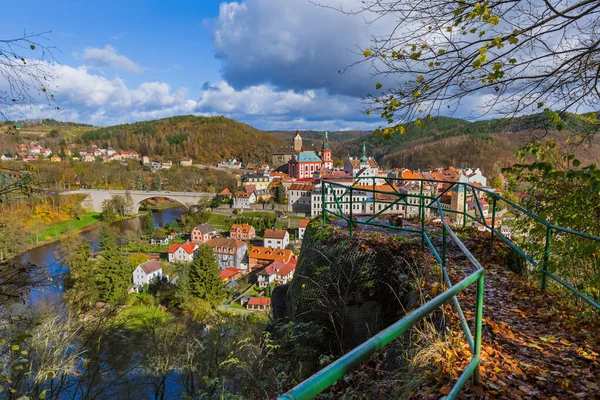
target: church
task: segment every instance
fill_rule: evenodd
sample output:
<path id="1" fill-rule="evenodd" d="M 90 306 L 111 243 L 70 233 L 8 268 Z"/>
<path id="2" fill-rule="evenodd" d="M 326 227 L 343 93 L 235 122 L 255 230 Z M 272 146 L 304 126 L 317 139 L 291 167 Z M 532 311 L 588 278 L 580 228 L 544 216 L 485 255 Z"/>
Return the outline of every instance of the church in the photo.
<path id="1" fill-rule="evenodd" d="M 293 154 L 291 159 L 288 163 L 288 172 L 289 176 L 296 179 L 303 178 L 312 178 L 315 173 L 320 173 L 322 169 L 325 170 L 329 170 L 333 169 L 332 152 L 328 138 L 328 132 L 325 132 L 321 153 L 319 155 L 314 151 L 303 151 L 302 146 L 302 136 L 297 132 L 293 140 Z"/>

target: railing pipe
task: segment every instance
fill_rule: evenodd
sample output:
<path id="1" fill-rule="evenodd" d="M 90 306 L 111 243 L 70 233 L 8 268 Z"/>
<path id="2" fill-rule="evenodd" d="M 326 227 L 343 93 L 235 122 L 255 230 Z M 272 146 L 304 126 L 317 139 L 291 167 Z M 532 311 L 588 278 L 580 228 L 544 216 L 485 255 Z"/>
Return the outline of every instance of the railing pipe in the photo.
<path id="1" fill-rule="evenodd" d="M 496 197 L 493 197 L 492 206 L 492 217 L 490 233 L 490 246 L 493 246 L 494 240 L 495 221 L 496 217 L 496 201 L 497 201 Z"/>
<path id="2" fill-rule="evenodd" d="M 280 399 L 311 399 L 320 393 L 359 364 L 370 357 L 376 352 L 380 350 L 419 321 L 424 318 L 481 277 L 485 271 L 477 270 L 471 275 L 465 278 L 449 289 L 413 311 L 398 321 L 355 348 L 331 364 L 321 370 L 280 397 Z"/>
<path id="3" fill-rule="evenodd" d="M 546 275 L 548 267 L 548 263 L 550 251 L 551 240 L 552 232 L 552 228 L 548 227 L 546 231 L 545 242 L 546 240 L 543 260 L 542 271 L 541 288 L 544 292 L 546 288 Z"/>
<path id="4" fill-rule="evenodd" d="M 322 220 L 324 227 L 327 223 L 326 208 L 326 184 L 324 180 L 322 180 L 322 189 L 321 187 L 322 195 Z"/>
<path id="5" fill-rule="evenodd" d="M 474 358 L 480 359 L 481 357 L 482 326 L 483 311 L 484 289 L 484 273 L 478 279 L 477 288 L 477 292 L 475 324 L 475 341 Z M 474 372 L 473 377 L 473 381 L 474 385 L 478 385 L 480 382 L 480 369 L 479 364 Z"/>
<path id="6" fill-rule="evenodd" d="M 463 182 L 462 186 L 463 190 L 463 229 L 467 228 L 466 227 L 467 213 L 467 188 L 465 184 Z"/>
<path id="7" fill-rule="evenodd" d="M 350 218 L 349 225 L 349 234 L 352 238 L 353 234 L 353 205 L 354 207 L 353 200 L 353 188 L 350 188 L 350 193 L 349 191 L 350 197 L 350 201 L 349 208 L 350 206 L 349 215 L 349 220 Z"/>

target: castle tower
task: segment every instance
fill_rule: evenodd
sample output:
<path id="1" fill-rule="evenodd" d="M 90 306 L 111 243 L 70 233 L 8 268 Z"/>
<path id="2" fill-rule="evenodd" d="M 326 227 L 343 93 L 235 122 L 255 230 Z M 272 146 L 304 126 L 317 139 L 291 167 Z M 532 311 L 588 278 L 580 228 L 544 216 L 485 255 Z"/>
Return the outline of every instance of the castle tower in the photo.
<path id="1" fill-rule="evenodd" d="M 302 152 L 302 138 L 298 131 L 297 131 L 295 136 L 293 140 L 293 149 L 294 153 L 298 153 Z"/>
<path id="2" fill-rule="evenodd" d="M 325 137 L 323 142 L 322 151 L 323 168 L 328 169 L 333 169 L 332 155 L 332 151 L 329 144 L 328 137 L 328 133 L 326 130 L 325 135 Z"/>

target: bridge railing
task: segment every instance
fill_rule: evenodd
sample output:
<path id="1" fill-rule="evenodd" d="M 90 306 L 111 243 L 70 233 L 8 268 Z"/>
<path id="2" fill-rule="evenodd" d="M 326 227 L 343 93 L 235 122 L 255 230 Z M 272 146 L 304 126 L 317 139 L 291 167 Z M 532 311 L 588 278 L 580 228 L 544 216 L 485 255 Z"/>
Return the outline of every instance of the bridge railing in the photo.
<path id="1" fill-rule="evenodd" d="M 480 378 L 479 366 L 481 358 L 481 333 L 484 293 L 484 280 L 485 270 L 451 228 L 450 220 L 464 227 L 469 219 L 490 232 L 490 244 L 497 237 L 541 271 L 542 289 L 545 289 L 548 276 L 598 310 L 600 306 L 597 302 L 548 270 L 548 262 L 551 251 L 552 233 L 560 233 L 574 235 L 600 243 L 599 237 L 553 225 L 511 201 L 494 192 L 488 191 L 468 183 L 418 179 L 406 180 L 394 178 L 364 177 L 357 180 L 322 180 L 321 195 L 321 212 L 323 225 L 327 224 L 329 214 L 348 222 L 349 232 L 352 236 L 354 224 L 379 226 L 420 235 L 423 248 L 428 247 L 441 267 L 448 289 L 354 349 L 280 397 L 282 399 L 311 399 L 330 386 L 356 366 L 373 355 L 421 320 L 447 302 L 452 301 L 463 331 L 472 351 L 472 359 L 448 395 L 448 399 L 455 399 L 471 376 L 477 385 Z M 546 229 L 543 255 L 529 254 L 496 227 L 496 214 L 499 201 L 503 201 L 509 206 L 531 219 L 531 223 L 540 224 Z M 449 235 L 473 267 L 473 272 L 462 280 L 452 284 L 446 266 L 447 241 Z M 471 331 L 456 295 L 477 281 L 475 323 L 475 335 Z M 433 215 L 439 217 L 441 224 L 441 250 L 436 249 L 426 228 Z M 388 221 L 381 221 L 381 217 L 407 216 L 406 213 L 420 221 L 418 228 L 391 225 Z M 491 218 L 486 217 L 484 196 L 492 201 Z M 466 201 L 470 191 L 475 207 L 474 212 L 469 212 Z M 447 200 L 448 192 L 455 196 L 455 201 L 449 206 L 441 200 Z M 402 182 L 410 184 L 412 188 L 399 189 Z"/>

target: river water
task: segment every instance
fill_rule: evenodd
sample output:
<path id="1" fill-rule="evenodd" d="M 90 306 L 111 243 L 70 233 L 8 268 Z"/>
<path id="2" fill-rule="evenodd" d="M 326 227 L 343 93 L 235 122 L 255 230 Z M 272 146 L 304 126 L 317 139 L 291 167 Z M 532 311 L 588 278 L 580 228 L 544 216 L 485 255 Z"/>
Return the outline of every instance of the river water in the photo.
<path id="1" fill-rule="evenodd" d="M 60 246 L 60 242 L 53 242 L 33 249 L 14 258 L 13 261 L 22 264 L 32 264 L 46 268 L 48 275 L 52 280 L 52 284 L 41 287 L 35 288 L 30 292 L 29 299 L 32 303 L 36 303 L 44 301 L 49 301 L 56 304 L 61 302 L 64 291 L 63 278 L 68 271 L 68 267 L 61 262 L 57 254 Z M 174 221 L 186 210 L 185 207 L 176 207 L 153 212 L 156 227 L 164 226 Z M 142 231 L 142 217 L 138 217 L 131 219 L 117 222 L 111 225 L 116 234 L 125 234 L 128 232 L 136 233 Z M 83 233 L 79 236 L 88 240 L 91 245 L 94 252 L 99 251 L 98 247 L 100 228 L 97 228 Z"/>

